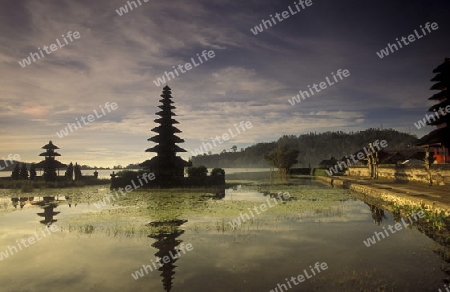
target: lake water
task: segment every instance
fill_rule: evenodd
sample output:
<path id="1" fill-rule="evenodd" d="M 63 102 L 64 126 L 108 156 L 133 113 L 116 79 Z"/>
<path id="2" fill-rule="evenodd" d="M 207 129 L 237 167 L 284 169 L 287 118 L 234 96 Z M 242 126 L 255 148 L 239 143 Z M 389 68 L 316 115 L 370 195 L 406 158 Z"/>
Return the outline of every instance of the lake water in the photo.
<path id="1" fill-rule="evenodd" d="M 404 228 L 368 247 L 362 241 L 396 223 L 391 213 L 359 200 L 347 190 L 330 188 L 310 179 L 295 179 L 287 185 L 263 183 L 226 190 L 165 190 L 133 191 L 99 209 L 94 205 L 111 191 L 106 187 L 89 187 L 77 189 L 47 190 L 24 194 L 19 191 L 0 190 L 0 255 L 4 256 L 0 263 L 0 291 L 272 291 L 436 291 L 440 288 L 444 291 L 444 281 L 449 276 L 443 271 L 448 265 L 444 259 L 445 248 L 421 233 L 414 227 Z M 18 243 L 33 236 L 36 242 L 20 250 Z M 289 193 L 290 200 L 275 196 L 280 193 Z M 46 230 L 45 226 L 55 226 L 56 231 Z"/>

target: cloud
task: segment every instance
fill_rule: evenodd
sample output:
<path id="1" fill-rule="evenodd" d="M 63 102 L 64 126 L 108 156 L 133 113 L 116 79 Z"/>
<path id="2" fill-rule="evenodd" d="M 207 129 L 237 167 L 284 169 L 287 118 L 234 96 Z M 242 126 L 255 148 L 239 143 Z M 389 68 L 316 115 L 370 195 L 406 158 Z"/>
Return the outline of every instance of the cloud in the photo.
<path id="1" fill-rule="evenodd" d="M 331 1 L 317 2 L 306 10 L 256 36 L 249 30 L 271 14 L 285 10 L 291 3 L 268 0 L 225 4 L 221 1 L 196 0 L 192 1 L 148 2 L 121 17 L 114 11 L 127 3 L 121 0 L 93 2 L 87 1 L 2 1 L 0 11 L 9 11 L 0 17 L 0 67 L 2 95 L 0 101 L 1 137 L 9 143 L 1 146 L 5 153 L 20 153 L 24 160 L 35 161 L 40 147 L 52 139 L 59 142 L 67 155 L 63 159 L 79 159 L 82 163 L 110 166 L 117 160 L 124 164 L 145 160 L 149 154 L 142 152 L 153 144 L 145 140 L 151 135 L 162 89 L 153 84 L 154 79 L 205 50 L 214 50 L 216 57 L 170 81 L 182 136 L 186 141 L 184 147 L 191 150 L 213 135 L 220 135 L 241 121 L 252 121 L 254 128 L 230 141 L 242 147 L 258 142 L 275 140 L 282 134 L 297 135 L 308 131 L 355 130 L 386 124 L 404 129 L 421 117 L 427 110 L 431 72 L 445 57 L 448 2 L 439 6 L 426 4 L 406 8 L 394 3 L 356 5 L 348 0 L 338 3 Z M 375 53 L 389 42 L 424 23 L 423 12 L 440 24 L 440 29 L 386 59 L 380 60 Z M 55 133 L 77 118 L 89 114 L 106 102 L 115 102 L 120 106 L 116 111 L 60 140 Z M 286 101 L 311 84 L 320 82 L 338 69 L 348 69 L 352 75 L 295 106 L 290 106 Z M 39 48 L 49 46 L 69 31 L 78 31 L 82 37 L 24 68 L 17 63 Z M 109 160 L 101 151 L 92 156 L 91 147 L 109 150 L 116 155 Z M 397 19 L 405 19 L 400 25 Z"/>

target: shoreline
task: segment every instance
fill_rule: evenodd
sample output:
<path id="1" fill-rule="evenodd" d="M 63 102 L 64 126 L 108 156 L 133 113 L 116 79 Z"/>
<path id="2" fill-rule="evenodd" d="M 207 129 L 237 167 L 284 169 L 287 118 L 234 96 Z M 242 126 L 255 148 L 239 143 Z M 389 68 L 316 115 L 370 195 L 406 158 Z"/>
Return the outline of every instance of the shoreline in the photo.
<path id="1" fill-rule="evenodd" d="M 373 198 L 380 199 L 387 202 L 402 205 L 408 205 L 412 207 L 420 207 L 425 206 L 431 211 L 440 213 L 442 210 L 446 215 L 450 215 L 450 198 L 445 198 L 440 195 L 440 191 L 430 186 L 428 192 L 423 191 L 415 185 L 410 184 L 406 184 L 406 187 L 400 187 L 396 186 L 394 181 L 390 182 L 373 180 L 363 180 L 351 177 L 332 177 L 316 176 L 315 179 L 320 182 L 333 187 L 339 187 L 353 191 Z"/>

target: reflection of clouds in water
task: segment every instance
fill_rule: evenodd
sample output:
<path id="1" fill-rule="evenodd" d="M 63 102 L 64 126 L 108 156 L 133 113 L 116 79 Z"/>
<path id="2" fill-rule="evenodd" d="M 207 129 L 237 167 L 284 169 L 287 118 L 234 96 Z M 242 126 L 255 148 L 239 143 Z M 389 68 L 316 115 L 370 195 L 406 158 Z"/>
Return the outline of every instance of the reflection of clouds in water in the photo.
<path id="1" fill-rule="evenodd" d="M 383 219 L 387 219 L 386 214 L 385 216 L 384 210 L 374 205 L 366 203 L 369 207 L 372 215 L 373 222 L 377 225 L 379 226 L 382 223 Z"/>
<path id="2" fill-rule="evenodd" d="M 261 201 L 261 202 L 266 200 L 266 198 L 263 193 L 242 188 L 240 185 L 236 187 L 229 189 L 225 189 L 225 196 L 222 200 L 229 201 L 239 200 L 250 201 Z"/>
<path id="3" fill-rule="evenodd" d="M 367 221 L 370 212 L 367 212 L 367 207 L 363 202 L 357 201 L 347 201 L 343 202 L 336 202 L 336 205 L 327 207 L 321 206 L 319 201 L 317 206 L 305 211 L 297 212 L 294 211 L 289 214 L 272 214 L 265 216 L 265 220 L 270 221 L 274 218 L 281 218 L 281 222 L 286 222 L 294 224 L 298 222 L 303 223 L 308 223 L 312 222 L 321 223 L 356 222 Z M 277 226 L 277 228 L 284 228 L 281 226 Z"/>
<path id="4" fill-rule="evenodd" d="M 327 208 L 322 208 L 318 207 L 317 210 L 311 211 L 307 211 L 300 214 L 303 222 L 321 222 L 325 223 L 340 222 L 350 222 L 367 221 L 368 215 L 371 212 L 367 212 L 367 206 L 363 202 L 359 201 L 346 201 L 341 204 Z"/>

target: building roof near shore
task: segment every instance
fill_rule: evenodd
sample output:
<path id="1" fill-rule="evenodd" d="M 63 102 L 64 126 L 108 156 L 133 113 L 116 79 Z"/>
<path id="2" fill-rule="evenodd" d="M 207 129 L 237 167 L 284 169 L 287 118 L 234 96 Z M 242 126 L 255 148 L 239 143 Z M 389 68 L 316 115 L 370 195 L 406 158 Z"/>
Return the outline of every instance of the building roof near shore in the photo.
<path id="1" fill-rule="evenodd" d="M 405 162 L 403 161 L 410 160 L 419 160 L 423 161 L 425 158 L 425 152 L 414 150 L 404 150 L 402 151 L 388 152 L 389 155 L 385 157 L 379 159 L 379 164 L 396 164 L 400 161 Z"/>
<path id="2" fill-rule="evenodd" d="M 425 158 L 425 154 L 424 150 L 414 150 L 406 149 L 408 150 L 389 151 L 385 151 L 381 150 L 377 152 L 378 154 L 378 164 L 396 164 L 400 161 L 402 162 L 409 159 L 413 159 L 422 160 Z M 358 156 L 356 154 L 360 152 L 365 153 L 363 149 L 359 150 L 352 155 Z M 368 160 L 367 156 L 365 156 L 365 158 L 360 162 L 362 163 Z M 345 160 L 347 159 L 346 157 Z"/>
<path id="3" fill-rule="evenodd" d="M 363 161 L 367 161 L 368 160 L 366 151 L 362 148 L 357 151 L 356 151 L 351 155 L 354 155 L 356 158 L 358 155 L 358 153 L 364 153 L 364 158 L 362 159 L 358 159 L 359 162 L 360 160 L 360 163 L 363 163 Z M 389 153 L 382 150 L 376 151 L 378 154 L 379 161 L 384 158 L 390 155 Z M 343 161 L 348 159 L 348 157 L 344 157 L 340 160 Z M 371 151 L 367 149 L 367 148 L 365 149 L 369 151 Z"/>
<path id="4" fill-rule="evenodd" d="M 336 165 L 337 161 L 334 157 L 332 157 L 328 160 L 322 160 L 319 164 L 320 167 L 326 167 L 324 168 L 334 167 Z"/>
<path id="5" fill-rule="evenodd" d="M 445 144 L 450 145 L 450 128 L 446 127 L 447 128 L 442 128 L 436 129 L 428 134 L 424 136 L 417 141 L 417 146 L 422 148 L 429 147 L 441 147 Z"/>

